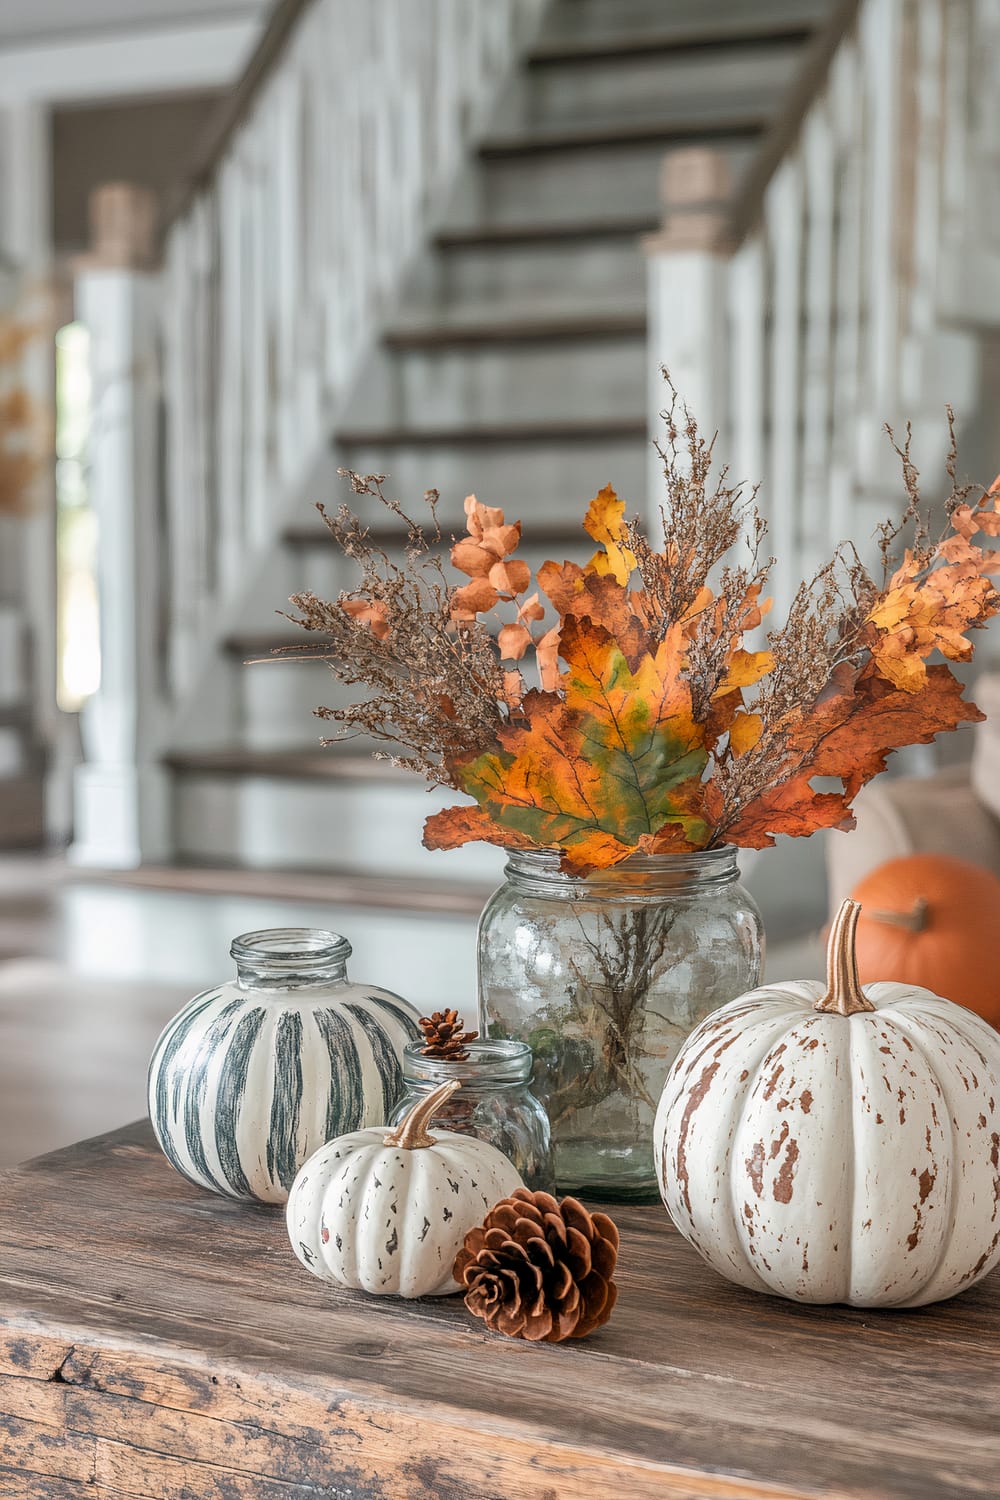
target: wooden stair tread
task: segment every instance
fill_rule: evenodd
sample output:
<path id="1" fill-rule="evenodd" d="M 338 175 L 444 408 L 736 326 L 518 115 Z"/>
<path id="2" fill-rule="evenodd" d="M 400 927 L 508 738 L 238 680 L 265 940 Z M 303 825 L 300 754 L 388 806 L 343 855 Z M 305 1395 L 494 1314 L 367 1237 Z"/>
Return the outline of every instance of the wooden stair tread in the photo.
<path id="1" fill-rule="evenodd" d="M 645 309 L 624 312 L 602 313 L 581 312 L 550 315 L 520 315 L 501 320 L 488 318 L 401 324 L 387 331 L 383 340 L 387 347 L 400 351 L 483 344 L 504 344 L 629 337 L 644 338 L 648 327 Z"/>
<path id="2" fill-rule="evenodd" d="M 176 774 L 230 777 L 261 777 L 270 779 L 333 782 L 385 781 L 420 787 L 421 783 L 413 776 L 361 750 L 337 746 L 263 751 L 238 746 L 212 749 L 171 751 L 164 758 L 164 764 Z"/>
<path id="3" fill-rule="evenodd" d="M 533 68 L 557 65 L 590 64 L 666 54 L 740 47 L 800 45 L 808 41 L 817 30 L 818 18 L 805 16 L 799 19 L 759 16 L 748 14 L 714 20 L 709 16 L 693 21 L 675 23 L 668 28 L 647 31 L 633 30 L 569 38 L 556 38 L 537 42 L 526 57 L 526 66 Z"/>
<path id="4" fill-rule="evenodd" d="M 322 638 L 311 640 L 310 635 L 319 636 L 318 632 L 311 633 L 301 630 L 294 633 L 233 632 L 223 640 L 223 649 L 227 655 L 246 661 L 263 659 L 265 662 L 273 651 L 279 649 L 283 650 L 295 647 L 311 648 L 314 654 L 311 658 L 308 650 L 304 650 L 295 660 L 323 659 L 314 653 L 321 653 L 325 648 Z M 318 543 L 330 537 L 325 530 L 317 535 Z"/>
<path id="5" fill-rule="evenodd" d="M 330 905 L 426 912 L 446 916 L 478 916 L 493 889 L 489 884 L 426 876 L 376 875 L 332 867 L 328 869 L 256 868 L 238 865 L 198 864 L 186 862 L 119 871 L 89 870 L 74 872 L 68 878 L 76 883 L 96 883 L 177 892 Z"/>
<path id="6" fill-rule="evenodd" d="M 400 426 L 368 430 L 357 428 L 343 430 L 334 436 L 335 445 L 342 448 L 419 446 L 424 447 L 473 447 L 479 445 L 500 445 L 600 443 L 634 438 L 645 441 L 648 432 L 647 419 L 642 415 L 591 421 L 560 420 L 530 423 L 512 422 L 493 425 L 470 425 L 418 428 Z"/>
<path id="7" fill-rule="evenodd" d="M 582 529 L 582 518 L 565 521 L 532 521 L 528 518 L 522 544 L 536 548 L 567 545 L 583 548 L 591 545 Z M 287 545 L 306 546 L 330 544 L 332 540 L 330 532 L 324 525 L 303 524 L 287 527 L 281 538 Z M 405 540 L 405 531 L 401 528 L 390 529 L 373 526 L 369 528 L 369 536 L 381 546 L 401 545 Z M 451 536 L 461 537 L 463 530 L 461 523 L 456 521 L 451 528 L 442 520 L 442 530 L 449 545 Z"/>
<path id="8" fill-rule="evenodd" d="M 479 156 L 485 160 L 496 160 L 557 152 L 663 144 L 685 141 L 756 138 L 764 131 L 770 118 L 756 102 L 742 110 L 735 109 L 728 113 L 698 115 L 684 114 L 660 119 L 564 126 L 489 138 L 478 147 Z"/>
<path id="9" fill-rule="evenodd" d="M 659 228 L 660 219 L 654 214 L 629 218 L 588 219 L 564 222 L 542 221 L 517 224 L 476 224 L 449 228 L 438 232 L 434 238 L 434 244 L 439 250 L 448 251 L 476 248 L 500 250 L 515 246 L 611 239 L 636 239 Z"/>

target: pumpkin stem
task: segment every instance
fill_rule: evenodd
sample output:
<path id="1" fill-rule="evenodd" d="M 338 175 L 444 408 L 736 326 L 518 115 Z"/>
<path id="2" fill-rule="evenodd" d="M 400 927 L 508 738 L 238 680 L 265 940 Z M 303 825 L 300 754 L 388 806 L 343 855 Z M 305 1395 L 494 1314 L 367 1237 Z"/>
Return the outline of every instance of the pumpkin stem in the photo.
<path id="1" fill-rule="evenodd" d="M 916 898 L 909 912 L 869 911 L 868 915 L 870 919 L 886 925 L 896 926 L 915 933 L 923 932 L 928 925 L 929 901 L 921 896 Z"/>
<path id="2" fill-rule="evenodd" d="M 427 1125 L 442 1104 L 461 1086 L 459 1080 L 452 1079 L 442 1084 L 428 1095 L 417 1102 L 399 1124 L 384 1139 L 384 1145 L 406 1149 L 417 1149 L 429 1147 L 435 1144 L 435 1137 L 428 1133 Z"/>
<path id="3" fill-rule="evenodd" d="M 814 1009 L 819 1012 L 835 1013 L 846 1017 L 857 1013 L 874 1011 L 875 1007 L 866 997 L 860 985 L 855 952 L 855 934 L 861 907 L 859 902 L 845 900 L 840 906 L 831 929 L 827 951 L 827 990 L 815 1004 Z"/>

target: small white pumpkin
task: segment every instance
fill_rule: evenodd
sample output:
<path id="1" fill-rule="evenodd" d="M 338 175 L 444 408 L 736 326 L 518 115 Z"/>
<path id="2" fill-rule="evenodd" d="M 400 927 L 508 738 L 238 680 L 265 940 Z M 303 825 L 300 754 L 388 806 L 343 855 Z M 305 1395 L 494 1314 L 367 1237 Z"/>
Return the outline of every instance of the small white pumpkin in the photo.
<path id="1" fill-rule="evenodd" d="M 891 982 L 860 987 L 853 951 L 859 904 L 845 901 L 830 933 L 827 986 L 807 980 L 757 989 L 715 1012 L 689 1037 L 668 1075 L 655 1120 L 654 1148 L 662 1198 L 677 1228 L 719 1273 L 746 1287 L 809 1303 L 847 1303 L 859 1306 L 919 1306 L 953 1296 L 985 1276 L 1000 1258 L 1000 1035 L 973 1013 L 918 987 Z"/>
<path id="2" fill-rule="evenodd" d="M 448 1081 L 418 1102 L 397 1127 L 361 1130 L 336 1139 L 318 1150 L 296 1175 L 287 1204 L 287 1225 L 292 1246 L 301 1263 L 317 1276 L 356 1290 L 409 1297 L 451 1294 L 459 1289 L 451 1273 L 465 1236 L 497 1202 L 524 1185 L 515 1167 L 497 1148 L 474 1137 L 446 1132 L 429 1133 L 425 1126 L 460 1083 Z"/>

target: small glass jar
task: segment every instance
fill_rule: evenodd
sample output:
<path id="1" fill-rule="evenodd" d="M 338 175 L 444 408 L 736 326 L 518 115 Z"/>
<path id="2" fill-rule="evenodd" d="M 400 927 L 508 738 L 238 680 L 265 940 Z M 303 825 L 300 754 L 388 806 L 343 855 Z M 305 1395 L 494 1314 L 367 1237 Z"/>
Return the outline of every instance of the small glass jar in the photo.
<path id="1" fill-rule="evenodd" d="M 403 1050 L 403 1095 L 388 1122 L 397 1125 L 415 1102 L 448 1080 L 457 1079 L 462 1086 L 429 1121 L 430 1128 L 473 1136 L 492 1144 L 512 1161 L 529 1189 L 551 1191 L 554 1186 L 549 1121 L 542 1104 L 531 1090 L 532 1055 L 530 1047 L 518 1040 L 477 1041 L 466 1043 L 469 1058 L 459 1062 L 424 1056 L 421 1043 L 408 1043 Z"/>
<path id="2" fill-rule="evenodd" d="M 714 1009 L 758 985 L 764 953 L 760 911 L 740 883 L 735 848 L 723 847 L 690 853 L 631 857 L 613 868 L 580 877 L 564 873 L 556 851 L 507 852 L 506 882 L 488 901 L 479 926 L 480 1032 L 491 1038 L 516 1038 L 528 1043 L 534 1056 L 533 1089 L 546 1109 L 551 1125 L 557 1191 L 587 1198 L 643 1202 L 659 1201 L 652 1149 L 653 1118 L 667 1073 L 687 1034 Z"/>

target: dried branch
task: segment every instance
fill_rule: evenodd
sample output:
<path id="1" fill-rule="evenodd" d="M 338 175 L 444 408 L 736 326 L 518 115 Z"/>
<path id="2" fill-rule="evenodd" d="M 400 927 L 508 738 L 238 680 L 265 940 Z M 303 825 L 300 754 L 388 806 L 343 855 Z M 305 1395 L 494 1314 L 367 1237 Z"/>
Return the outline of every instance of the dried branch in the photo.
<path id="1" fill-rule="evenodd" d="M 305 591 L 291 598 L 298 613 L 285 615 L 294 625 L 326 636 L 324 655 L 339 682 L 368 689 L 369 697 L 347 707 L 317 709 L 318 716 L 342 726 L 336 740 L 361 734 L 410 752 L 389 759 L 437 784 L 456 785 L 449 763 L 475 753 L 486 743 L 492 743 L 504 720 L 503 675 L 492 636 L 481 620 L 456 623 L 451 617 L 451 595 L 440 552 L 443 539 L 437 516 L 437 492 L 425 494 L 430 520 L 426 527 L 383 493 L 384 475 L 358 475 L 347 470 L 354 493 L 372 497 L 405 526 L 405 562 L 397 563 L 346 505 L 334 515 L 317 506 L 334 540 L 359 569 L 358 585 L 331 602 Z"/>

